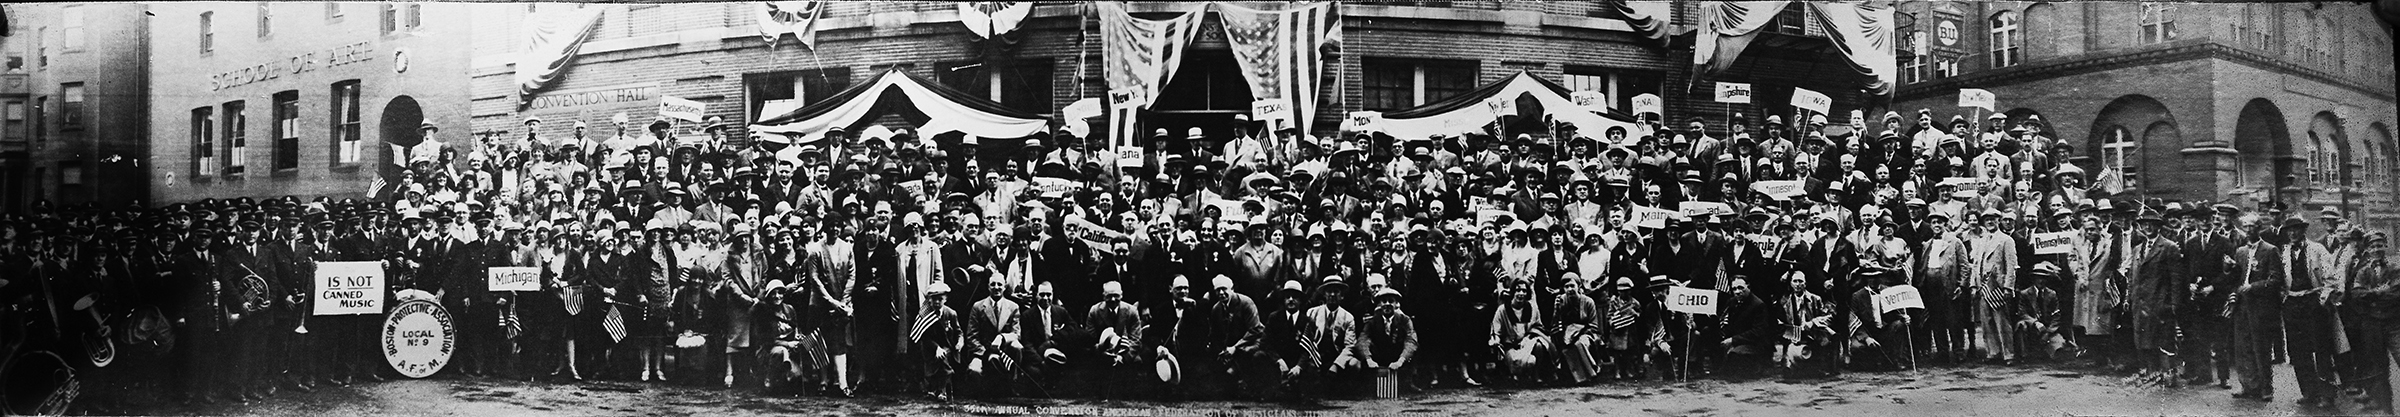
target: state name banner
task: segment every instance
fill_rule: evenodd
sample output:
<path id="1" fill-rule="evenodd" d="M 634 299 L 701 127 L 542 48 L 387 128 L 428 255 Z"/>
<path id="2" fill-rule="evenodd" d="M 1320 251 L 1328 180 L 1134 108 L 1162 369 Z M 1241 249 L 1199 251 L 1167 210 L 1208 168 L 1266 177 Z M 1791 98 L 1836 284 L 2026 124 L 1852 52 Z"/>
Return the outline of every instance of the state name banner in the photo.
<path id="1" fill-rule="evenodd" d="M 904 191 L 910 197 L 919 202 L 929 202 L 933 199 L 923 191 L 925 187 L 922 180 L 905 181 L 895 184 Z"/>
<path id="2" fill-rule="evenodd" d="M 1817 114 L 1830 114 L 1832 99 L 1824 94 L 1795 86 L 1790 105 L 1813 111 Z"/>
<path id="3" fill-rule="evenodd" d="M 1264 123 L 1274 121 L 1290 121 L 1294 119 L 1294 114 L 1289 100 L 1279 98 L 1255 100 L 1251 106 L 1253 120 Z"/>
<path id="4" fill-rule="evenodd" d="M 540 272 L 538 268 L 532 267 L 488 267 L 487 272 L 487 281 L 490 291 L 540 291 Z"/>
<path id="5" fill-rule="evenodd" d="M 1789 200 L 1794 197 L 1801 195 L 1804 191 L 1804 181 L 1798 180 L 1782 180 L 1778 181 L 1764 181 L 1754 182 L 1751 187 L 1754 191 L 1779 201 Z"/>
<path id="6" fill-rule="evenodd" d="M 1645 93 L 1632 98 L 1632 105 L 1635 114 L 1648 113 L 1663 115 L 1663 101 L 1658 95 Z"/>
<path id="7" fill-rule="evenodd" d="M 1350 132 L 1381 131 L 1379 123 L 1382 119 L 1382 113 L 1378 111 L 1353 111 L 1348 114 L 1340 128 L 1341 131 Z"/>
<path id="8" fill-rule="evenodd" d="M 1054 192 L 1071 194 L 1079 189 L 1079 183 L 1069 179 L 1054 177 L 1034 177 L 1034 185 L 1038 194 L 1049 194 Z"/>
<path id="9" fill-rule="evenodd" d="M 1979 108 L 1989 111 L 1996 111 L 1996 95 L 1987 90 L 1970 88 L 1963 88 L 1959 90 L 1958 101 L 1958 107 L 1972 107 Z"/>
<path id="10" fill-rule="evenodd" d="M 379 314 L 383 312 L 385 277 L 380 262 L 365 261 L 361 262 L 316 262 L 313 316 Z"/>
<path id="11" fill-rule="evenodd" d="M 2075 232 L 2071 231 L 2061 232 L 2038 233 L 2033 236 L 2034 255 L 2064 254 L 2071 252 L 2071 243 Z"/>
<path id="12" fill-rule="evenodd" d="M 1685 216 L 1690 217 L 1722 215 L 1733 214 L 1730 206 L 1717 202 L 1693 201 L 1686 201 L 1679 204 L 1679 213 Z"/>
<path id="13" fill-rule="evenodd" d="M 1708 315 L 1714 315 L 1718 314 L 1717 301 L 1717 291 L 1709 289 L 1701 289 L 1678 286 L 1668 286 L 1667 303 L 1666 308 L 1670 311 L 1693 314 Z"/>
<path id="14" fill-rule="evenodd" d="M 1908 308 L 1925 309 L 1919 290 L 1909 285 L 1898 285 L 1886 289 L 1875 294 L 1876 301 L 1881 307 L 1881 312 L 1889 312 Z"/>
<path id="15" fill-rule="evenodd" d="M 1483 101 L 1483 105 L 1492 113 L 1495 118 L 1520 115 L 1514 97 L 1504 97 L 1497 96 L 1488 98 Z"/>
<path id="16" fill-rule="evenodd" d="M 1097 247 L 1106 247 L 1108 242 L 1112 242 L 1117 238 L 1129 238 L 1130 236 L 1107 227 L 1093 223 L 1079 216 L 1066 217 L 1065 221 L 1072 230 L 1081 231 L 1074 236 L 1087 241 L 1098 241 L 1102 243 Z"/>
<path id="17" fill-rule="evenodd" d="M 1667 210 L 1637 206 L 1633 210 L 1633 216 L 1630 221 L 1635 227 L 1654 229 L 1664 229 L 1666 220 L 1675 212 Z"/>
<path id="18" fill-rule="evenodd" d="M 1750 83 L 1717 82 L 1716 87 L 1715 101 L 1720 103 L 1747 104 L 1752 102 L 1752 91 Z"/>
<path id="19" fill-rule="evenodd" d="M 1953 186 L 1961 189 L 1980 188 L 1983 181 L 1981 178 L 1973 177 L 1947 177 L 1938 183 L 1939 186 Z"/>
<path id="20" fill-rule="evenodd" d="M 1609 109 L 1609 104 L 1606 94 L 1596 91 L 1584 90 L 1571 92 L 1571 98 L 1574 103 L 1588 111 L 1599 113 L 1606 113 Z"/>
<path id="21" fill-rule="evenodd" d="M 670 96 L 661 96 L 658 112 L 659 116 L 677 119 L 689 122 L 701 122 L 706 111 L 705 104 L 696 101 Z"/>

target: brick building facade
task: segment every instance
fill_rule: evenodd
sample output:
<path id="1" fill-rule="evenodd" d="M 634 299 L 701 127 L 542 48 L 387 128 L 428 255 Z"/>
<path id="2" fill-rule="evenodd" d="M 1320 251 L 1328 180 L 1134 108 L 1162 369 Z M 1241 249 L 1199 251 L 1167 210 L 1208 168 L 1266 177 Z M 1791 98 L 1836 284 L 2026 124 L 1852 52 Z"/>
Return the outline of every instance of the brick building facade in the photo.
<path id="1" fill-rule="evenodd" d="M 441 127 L 434 139 L 463 144 L 467 123 L 467 44 L 472 37 L 465 16 L 484 6 L 455 3 L 163 3 L 150 5 L 149 31 L 158 35 L 150 47 L 150 88 L 148 191 L 160 203 L 208 198 L 284 196 L 345 198 L 366 196 L 374 179 L 388 170 L 393 151 L 387 142 L 415 143 L 423 122 Z"/>
<path id="2" fill-rule="evenodd" d="M 965 91 L 976 92 L 1023 111 L 1052 116 L 1081 97 L 1099 97 L 1106 91 L 1098 20 L 1090 4 L 1040 2 L 1019 30 L 998 42 L 979 39 L 958 23 L 956 4 L 932 2 L 832 3 L 822 19 L 813 51 L 787 37 L 770 47 L 753 24 L 754 4 L 604 4 L 550 7 L 602 7 L 600 27 L 562 78 L 526 103 L 520 103 L 512 74 L 534 6 L 488 6 L 471 17 L 475 32 L 495 34 L 474 39 L 472 96 L 475 133 L 521 138 L 525 117 L 542 117 L 544 138 L 571 134 L 573 119 L 587 122 L 594 140 L 615 134 L 608 119 L 623 111 L 638 125 L 654 117 L 658 95 L 706 102 L 709 113 L 737 125 L 831 94 L 893 67 Z M 1319 135 L 1333 133 L 1340 115 L 1352 110 L 1395 110 L 1432 102 L 1526 70 L 1574 88 L 1603 91 L 1621 106 L 1636 93 L 1663 93 L 1686 82 L 1688 52 L 1670 53 L 1667 43 L 1638 36 L 1613 10 L 1590 3 L 1467 1 L 1425 2 L 1343 2 L 1346 41 L 1339 59 L 1328 65 L 1327 91 L 1315 116 Z M 1174 79 L 1168 82 L 1147 128 L 1166 128 L 1179 135 L 1190 126 L 1222 131 L 1235 113 L 1246 113 L 1252 100 L 1212 12 Z M 1128 7 L 1138 17 L 1155 18 L 1198 7 L 1194 4 L 1140 2 Z M 1670 114 L 1697 107 L 1718 108 L 1706 103 L 1670 102 Z"/>
<path id="3" fill-rule="evenodd" d="M 5 69 L 0 71 L 0 211 L 14 211 L 45 200 L 55 204 L 97 204 L 118 208 L 145 197 L 143 178 L 148 99 L 146 5 L 125 3 L 59 4 L 7 4 L 5 23 L 12 29 L 0 41 L 0 51 L 5 51 Z"/>
<path id="4" fill-rule="evenodd" d="M 1898 28 L 1904 37 L 1926 38 L 1926 50 L 1904 52 L 1897 109 L 1931 108 L 1941 117 L 1970 110 L 1954 106 L 1958 88 L 1983 88 L 1994 92 L 2012 124 L 2038 113 L 2053 133 L 2075 147 L 2087 172 L 2121 168 L 2135 181 L 2123 197 L 2227 201 L 2246 206 L 2262 201 L 2280 201 L 2310 213 L 2330 206 L 2381 231 L 2400 227 L 2400 151 L 2391 134 L 2396 120 L 2391 32 L 2379 23 L 2368 3 L 2127 3 L 1927 2 L 1902 4 L 1900 12 L 1914 16 L 1914 26 Z"/>

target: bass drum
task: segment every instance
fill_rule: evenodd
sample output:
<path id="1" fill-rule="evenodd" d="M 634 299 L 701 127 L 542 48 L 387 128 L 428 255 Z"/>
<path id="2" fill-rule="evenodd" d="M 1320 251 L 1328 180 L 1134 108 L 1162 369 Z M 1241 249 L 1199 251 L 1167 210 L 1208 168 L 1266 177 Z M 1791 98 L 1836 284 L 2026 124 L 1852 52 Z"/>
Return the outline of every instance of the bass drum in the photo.
<path id="1" fill-rule="evenodd" d="M 15 416 L 64 416 L 80 394 L 82 388 L 70 364 L 58 355 L 41 350 L 22 354 L 8 360 L 0 371 L 0 414 Z"/>

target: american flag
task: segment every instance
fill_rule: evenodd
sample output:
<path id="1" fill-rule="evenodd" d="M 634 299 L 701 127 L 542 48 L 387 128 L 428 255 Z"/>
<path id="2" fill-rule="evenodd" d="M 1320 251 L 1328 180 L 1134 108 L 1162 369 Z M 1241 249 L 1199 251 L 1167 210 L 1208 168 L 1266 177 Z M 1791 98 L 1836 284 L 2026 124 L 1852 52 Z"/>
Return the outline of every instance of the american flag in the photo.
<path id="1" fill-rule="evenodd" d="M 1126 11 L 1124 2 L 1098 2 L 1102 24 L 1106 79 L 1110 90 L 1105 104 L 1109 105 L 1111 148 L 1141 145 L 1136 141 L 1137 117 L 1141 109 L 1147 107 L 1179 65 L 1185 48 L 1196 36 L 1203 13 L 1189 12 L 1171 19 L 1151 20 L 1134 18 Z"/>
<path id="2" fill-rule="evenodd" d="M 512 307 L 501 311 L 499 323 L 504 330 L 507 339 L 514 339 L 521 335 L 523 330 L 522 322 Z"/>
<path id="3" fill-rule="evenodd" d="M 612 341 L 621 342 L 627 335 L 627 331 L 625 321 L 619 307 L 615 305 L 611 305 L 606 313 L 602 323 L 604 329 L 612 339 Z"/>
<path id="4" fill-rule="evenodd" d="M 562 300 L 562 306 L 569 316 L 579 315 L 582 310 L 585 299 L 584 291 L 580 288 L 570 287 L 561 290 L 560 296 Z"/>
<path id="5" fill-rule="evenodd" d="M 1264 11 L 1228 4 L 1218 4 L 1227 40 L 1248 80 L 1253 96 L 1263 100 L 1281 98 L 1292 105 L 1294 119 L 1289 126 L 1307 132 L 1315 113 L 1324 61 L 1339 53 L 1342 41 L 1342 23 L 1337 3 L 1320 2 L 1308 6 L 1282 11 Z"/>
<path id="6" fill-rule="evenodd" d="M 384 176 L 378 175 L 371 180 L 367 192 L 372 199 L 381 199 L 383 195 L 383 190 L 387 184 Z"/>
<path id="7" fill-rule="evenodd" d="M 938 315 L 936 310 L 928 309 L 919 315 L 911 331 L 909 340 L 913 343 L 921 343 L 924 336 L 938 321 Z"/>

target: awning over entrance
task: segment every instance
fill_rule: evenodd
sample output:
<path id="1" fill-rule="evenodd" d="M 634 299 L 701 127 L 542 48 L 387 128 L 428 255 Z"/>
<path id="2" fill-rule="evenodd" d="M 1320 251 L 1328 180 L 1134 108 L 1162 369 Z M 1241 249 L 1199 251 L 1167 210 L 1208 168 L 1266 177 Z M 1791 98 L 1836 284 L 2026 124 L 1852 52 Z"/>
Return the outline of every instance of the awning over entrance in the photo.
<path id="1" fill-rule="evenodd" d="M 1383 113 L 1381 121 L 1376 124 L 1384 133 L 1400 138 L 1422 138 L 1435 134 L 1455 134 L 1477 130 L 1500 119 L 1485 102 L 1493 97 L 1514 100 L 1517 113 L 1508 115 L 1522 119 L 1549 116 L 1560 122 L 1572 123 L 1579 131 L 1596 137 L 1610 127 L 1621 127 L 1630 132 L 1637 132 L 1633 118 L 1616 108 L 1606 113 L 1595 113 L 1577 105 L 1571 97 L 1571 92 L 1555 82 L 1521 71 L 1510 77 L 1446 99 L 1409 109 Z"/>
<path id="2" fill-rule="evenodd" d="M 916 128 L 920 135 L 931 137 L 953 132 L 983 138 L 1022 138 L 1046 130 L 1048 121 L 1040 116 L 1006 108 L 1003 104 L 948 88 L 897 70 L 887 70 L 870 82 L 852 87 L 823 100 L 783 114 L 760 119 L 748 127 L 750 131 L 765 134 L 780 134 L 792 137 L 794 145 L 822 140 L 826 131 L 836 127 L 855 132 L 885 115 L 898 115 Z"/>

